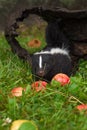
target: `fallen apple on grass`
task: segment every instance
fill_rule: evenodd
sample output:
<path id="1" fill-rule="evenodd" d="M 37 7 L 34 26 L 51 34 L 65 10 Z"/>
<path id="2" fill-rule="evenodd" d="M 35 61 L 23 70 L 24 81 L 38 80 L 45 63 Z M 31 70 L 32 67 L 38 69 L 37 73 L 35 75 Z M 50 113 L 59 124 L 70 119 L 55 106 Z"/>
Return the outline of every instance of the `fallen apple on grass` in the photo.
<path id="1" fill-rule="evenodd" d="M 10 130 L 38 130 L 38 128 L 36 124 L 32 121 L 26 120 L 15 120 L 14 122 L 13 120 Z"/>
<path id="2" fill-rule="evenodd" d="M 70 79 L 66 74 L 60 73 L 58 74 L 57 74 L 52 78 L 52 82 L 54 79 L 54 81 L 58 81 L 61 85 L 62 86 L 66 85 L 70 83 Z"/>
<path id="3" fill-rule="evenodd" d="M 79 104 L 76 108 L 80 111 L 85 110 L 87 111 L 87 104 L 82 104 L 80 106 Z"/>
<path id="4" fill-rule="evenodd" d="M 37 81 L 33 83 L 32 83 L 31 87 L 32 85 L 33 90 L 36 90 L 37 92 L 42 91 L 46 89 L 47 82 L 43 81 L 39 80 L 41 81 Z"/>
<path id="5" fill-rule="evenodd" d="M 27 45 L 30 47 L 34 47 L 37 48 L 41 46 L 41 41 L 37 39 L 34 39 L 30 41 L 30 43 L 29 41 Z"/>
<path id="6" fill-rule="evenodd" d="M 18 97 L 22 96 L 23 91 L 25 91 L 25 88 L 18 86 L 20 87 L 16 87 L 11 90 L 11 95 L 14 96 Z"/>

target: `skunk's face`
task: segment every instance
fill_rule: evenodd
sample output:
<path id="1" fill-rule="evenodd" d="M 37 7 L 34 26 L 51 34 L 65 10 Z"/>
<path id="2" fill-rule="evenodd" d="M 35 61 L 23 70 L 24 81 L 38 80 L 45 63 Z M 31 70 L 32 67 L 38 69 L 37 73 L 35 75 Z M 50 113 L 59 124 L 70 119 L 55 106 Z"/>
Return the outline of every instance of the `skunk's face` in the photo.
<path id="1" fill-rule="evenodd" d="M 45 77 L 45 74 L 46 76 L 48 72 L 51 71 L 52 67 L 52 56 L 48 54 L 34 54 L 32 57 L 32 66 L 33 74 L 34 74 L 40 77 Z"/>
<path id="2" fill-rule="evenodd" d="M 41 77 L 47 79 L 47 80 L 51 80 L 54 75 L 58 73 L 64 73 L 68 75 L 70 75 L 71 71 L 71 61 L 67 51 L 65 50 L 63 50 L 59 48 L 52 48 L 49 50 L 47 50 L 35 53 L 34 55 L 33 53 L 32 60 L 32 68 L 33 74 L 37 76 L 37 77 Z"/>

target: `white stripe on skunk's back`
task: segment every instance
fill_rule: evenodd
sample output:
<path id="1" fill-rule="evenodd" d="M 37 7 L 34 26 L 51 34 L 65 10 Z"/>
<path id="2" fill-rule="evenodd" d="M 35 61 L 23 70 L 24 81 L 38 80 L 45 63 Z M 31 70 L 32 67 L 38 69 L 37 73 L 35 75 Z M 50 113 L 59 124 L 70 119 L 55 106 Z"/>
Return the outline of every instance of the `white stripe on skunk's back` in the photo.
<path id="1" fill-rule="evenodd" d="M 58 54 L 69 55 L 68 52 L 68 50 L 59 48 L 53 48 L 51 49 L 47 51 L 48 50 L 43 50 L 39 52 L 34 53 L 34 55 L 41 54 L 49 54 L 53 55 L 54 54 Z"/>

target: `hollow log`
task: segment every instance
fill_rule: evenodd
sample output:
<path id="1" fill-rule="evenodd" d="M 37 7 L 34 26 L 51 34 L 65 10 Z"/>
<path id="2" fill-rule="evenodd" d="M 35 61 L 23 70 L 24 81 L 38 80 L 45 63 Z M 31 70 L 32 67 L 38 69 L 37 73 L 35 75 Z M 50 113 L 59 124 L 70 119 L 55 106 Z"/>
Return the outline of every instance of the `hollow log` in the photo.
<path id="1" fill-rule="evenodd" d="M 83 58 L 87 59 L 87 10 L 75 10 L 71 11 L 64 8 L 54 8 L 36 7 L 31 7 L 31 8 L 23 10 L 19 16 L 18 16 L 9 24 L 8 25 L 5 30 L 5 35 L 8 42 L 10 41 L 8 40 L 11 39 L 10 42 L 12 42 L 12 44 L 8 43 L 11 45 L 12 49 L 14 49 L 13 46 L 15 46 L 15 49 L 18 45 L 20 49 L 20 54 L 14 51 L 14 52 L 18 54 L 19 58 L 20 57 L 22 56 L 25 60 L 27 59 L 26 57 L 28 56 L 28 60 L 30 60 L 30 57 L 27 51 L 19 45 L 18 41 L 14 42 L 15 37 L 18 36 L 16 29 L 19 28 L 18 23 L 23 21 L 25 19 L 31 14 L 35 14 L 41 17 L 49 24 L 51 22 L 58 20 L 59 26 L 60 24 L 60 29 L 63 31 L 66 36 L 70 41 L 71 51 L 70 49 L 71 55 L 71 57 L 75 57 L 75 59 Z M 24 53 L 21 53 L 23 52 L 24 50 Z M 24 57 L 23 55 L 24 54 Z"/>

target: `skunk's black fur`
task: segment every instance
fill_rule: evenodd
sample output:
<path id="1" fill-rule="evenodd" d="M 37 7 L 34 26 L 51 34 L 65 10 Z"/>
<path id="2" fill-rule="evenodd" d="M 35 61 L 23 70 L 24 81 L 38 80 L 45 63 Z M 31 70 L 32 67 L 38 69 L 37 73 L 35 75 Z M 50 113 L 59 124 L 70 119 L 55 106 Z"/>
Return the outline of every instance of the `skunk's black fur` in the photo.
<path id="1" fill-rule="evenodd" d="M 59 22 L 57 21 L 52 22 L 48 23 L 46 30 L 46 38 L 47 46 L 53 47 L 57 47 L 62 48 L 63 47 L 69 49 L 69 41 L 68 40 L 63 33 L 59 26 Z"/>
<path id="2" fill-rule="evenodd" d="M 68 50 L 65 50 L 57 48 L 48 47 L 42 51 L 38 53 L 35 53 L 32 57 L 32 69 L 34 74 L 38 76 L 36 77 L 41 77 L 47 80 L 51 80 L 53 76 L 57 74 L 58 73 L 64 73 L 68 75 L 69 77 L 71 73 L 71 60 L 69 55 L 67 51 Z M 61 50 L 59 51 L 55 52 L 57 51 L 55 50 Z M 52 50 L 54 50 L 53 52 L 52 54 Z M 63 53 L 60 52 L 63 51 Z M 65 51 L 65 55 L 64 53 Z"/>

